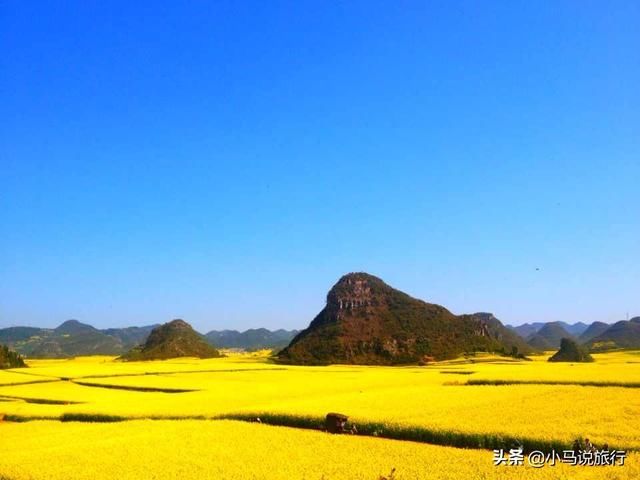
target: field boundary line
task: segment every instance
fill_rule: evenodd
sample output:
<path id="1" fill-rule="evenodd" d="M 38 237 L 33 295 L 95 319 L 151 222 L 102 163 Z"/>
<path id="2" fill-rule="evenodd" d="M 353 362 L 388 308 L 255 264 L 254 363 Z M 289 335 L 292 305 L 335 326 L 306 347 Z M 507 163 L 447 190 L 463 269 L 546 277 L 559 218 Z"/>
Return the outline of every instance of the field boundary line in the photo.
<path id="1" fill-rule="evenodd" d="M 114 389 L 118 390 L 135 391 L 146 393 L 166 393 L 173 394 L 195 392 L 201 390 L 195 389 L 183 389 L 173 388 L 151 387 L 144 387 L 121 385 L 107 384 L 79 381 L 71 379 L 70 382 L 81 386 L 96 388 Z"/>
<path id="2" fill-rule="evenodd" d="M 448 385 L 469 386 L 498 386 L 521 385 L 548 385 L 596 387 L 602 387 L 635 388 L 640 388 L 640 382 L 619 382 L 597 381 L 580 381 L 558 380 L 499 380 L 470 379 L 463 383 L 452 383 Z"/>
<path id="3" fill-rule="evenodd" d="M 548 453 L 572 448 L 570 442 L 559 440 L 548 440 L 494 433 L 478 433 L 443 430 L 419 426 L 405 426 L 375 422 L 357 422 L 357 436 L 367 436 L 462 448 L 490 450 L 515 448 L 521 446 L 526 453 L 536 450 Z M 324 431 L 325 417 L 279 414 L 264 412 L 254 413 L 236 413 L 220 415 L 214 418 L 219 419 L 261 423 L 270 425 Z M 627 452 L 638 450 L 633 448 L 626 448 Z"/>
<path id="4" fill-rule="evenodd" d="M 358 432 L 353 435 L 429 444 L 449 447 L 488 450 L 522 447 L 524 453 L 536 450 L 548 453 L 562 451 L 571 448 L 571 441 L 549 440 L 494 433 L 480 433 L 453 431 L 417 426 L 405 426 L 375 422 L 358 422 L 357 426 Z M 320 432 L 324 431 L 324 417 L 280 414 L 265 412 L 234 413 L 211 416 L 198 415 L 192 416 L 173 416 L 157 415 L 134 417 L 93 413 L 66 413 L 59 416 L 26 416 L 7 414 L 4 420 L 8 422 L 26 422 L 43 420 L 65 422 L 106 423 L 146 420 L 157 421 L 178 421 L 185 420 L 214 421 L 229 420 L 300 429 L 312 430 Z M 611 449 L 637 452 L 638 448 L 610 445 Z"/>

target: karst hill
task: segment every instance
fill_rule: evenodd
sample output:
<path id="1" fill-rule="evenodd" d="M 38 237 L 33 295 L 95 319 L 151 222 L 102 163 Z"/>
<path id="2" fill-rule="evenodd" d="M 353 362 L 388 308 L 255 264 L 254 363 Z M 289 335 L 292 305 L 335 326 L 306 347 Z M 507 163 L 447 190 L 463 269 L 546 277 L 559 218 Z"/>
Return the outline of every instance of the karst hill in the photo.
<path id="1" fill-rule="evenodd" d="M 379 278 L 366 273 L 351 273 L 342 277 L 328 293 L 326 305 L 305 330 L 299 333 L 288 346 L 277 355 L 280 362 L 296 364 L 327 364 L 331 363 L 395 365 L 415 363 L 454 358 L 461 354 L 479 351 L 513 352 L 526 353 L 531 350 L 521 338 L 506 328 L 492 314 L 455 315 L 444 307 L 419 300 L 391 287 Z"/>
<path id="2" fill-rule="evenodd" d="M 593 362 L 594 360 L 585 348 L 577 344 L 574 340 L 567 338 L 561 338 L 560 349 L 552 356 L 547 360 L 551 362 Z"/>
<path id="3" fill-rule="evenodd" d="M 176 319 L 153 329 L 144 344 L 134 348 L 119 359 L 127 361 L 148 360 L 157 360 L 181 357 L 216 358 L 222 356 L 218 350 L 206 342 L 204 338 L 200 335 L 186 322 L 180 319 Z"/>

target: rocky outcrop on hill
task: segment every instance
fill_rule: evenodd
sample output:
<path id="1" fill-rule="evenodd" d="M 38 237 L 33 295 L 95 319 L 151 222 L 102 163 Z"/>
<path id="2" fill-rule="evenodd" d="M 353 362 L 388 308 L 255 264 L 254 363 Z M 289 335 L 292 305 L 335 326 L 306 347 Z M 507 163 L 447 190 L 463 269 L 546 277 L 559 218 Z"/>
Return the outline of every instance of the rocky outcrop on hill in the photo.
<path id="1" fill-rule="evenodd" d="M 515 356 L 531 353 L 533 349 L 522 337 L 504 325 L 493 314 L 481 312 L 469 315 L 469 317 L 476 319 L 485 325 L 487 332 L 491 337 L 504 344 L 505 348 L 504 353 Z"/>

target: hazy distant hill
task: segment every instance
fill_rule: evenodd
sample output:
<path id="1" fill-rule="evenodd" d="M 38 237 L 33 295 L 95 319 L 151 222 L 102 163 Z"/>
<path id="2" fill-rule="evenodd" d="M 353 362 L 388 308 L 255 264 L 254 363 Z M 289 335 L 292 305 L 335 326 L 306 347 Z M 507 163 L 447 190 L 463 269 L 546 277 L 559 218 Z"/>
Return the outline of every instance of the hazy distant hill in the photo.
<path id="1" fill-rule="evenodd" d="M 154 326 L 142 327 L 134 327 L 99 330 L 90 325 L 82 323 L 77 320 L 67 320 L 55 329 L 46 329 L 30 327 L 11 327 L 0 330 L 0 342 L 5 343 L 22 355 L 33 358 L 61 358 L 84 355 L 120 355 L 139 343 L 144 342 Z"/>
<path id="2" fill-rule="evenodd" d="M 4 343 L 10 345 L 12 345 L 17 342 L 21 342 L 25 341 L 34 336 L 41 334 L 41 332 L 45 331 L 44 329 L 33 327 L 19 327 L 12 327 L 0 329 L 0 343 Z"/>
<path id="3" fill-rule="evenodd" d="M 452 358 L 466 352 L 483 351 L 512 351 L 511 334 L 493 315 L 488 322 L 486 314 L 456 316 L 442 306 L 423 302 L 391 287 L 375 276 L 364 273 L 352 273 L 342 277 L 328 293 L 326 306 L 305 329 L 294 338 L 289 346 L 281 351 L 278 356 L 280 361 L 295 364 L 316 364 L 339 363 L 364 364 L 399 364 L 441 359 Z M 532 350 L 519 340 L 517 344 L 528 350 Z"/>
<path id="4" fill-rule="evenodd" d="M 147 326 L 139 327 L 110 328 L 101 330 L 105 334 L 112 336 L 118 339 L 122 342 L 124 349 L 127 350 L 139 344 L 144 343 L 153 329 L 159 326 L 159 324 L 155 324 Z"/>
<path id="5" fill-rule="evenodd" d="M 640 348 L 640 316 L 627 321 L 620 321 L 612 324 L 596 321 L 589 325 L 582 322 L 571 324 L 564 322 L 551 322 L 545 323 L 539 322 L 508 327 L 513 331 L 524 337 L 530 346 L 539 350 L 551 350 L 559 348 L 561 338 L 566 337 L 586 346 L 590 349 L 596 351 L 619 348 Z"/>
<path id="6" fill-rule="evenodd" d="M 506 325 L 508 326 L 506 327 L 516 332 L 521 338 L 526 338 L 537 332 L 541 328 L 546 324 L 543 322 L 535 322 L 533 323 L 527 323 L 517 326 Z"/>
<path id="7" fill-rule="evenodd" d="M 613 325 L 602 322 L 594 321 L 578 338 L 579 343 L 586 343 L 605 332 L 609 328 Z"/>
<path id="8" fill-rule="evenodd" d="M 527 343 L 532 347 L 541 350 L 560 349 L 561 338 L 567 338 L 572 340 L 576 339 L 562 326 L 562 322 L 550 322 L 545 324 L 541 329 L 527 338 Z"/>
<path id="9" fill-rule="evenodd" d="M 205 336 L 208 341 L 215 346 L 221 348 L 238 348 L 248 350 L 271 349 L 280 349 L 286 347 L 298 332 L 298 330 L 288 330 L 280 329 L 273 331 L 263 328 L 251 329 L 241 332 L 234 330 L 210 331 Z"/>
<path id="10" fill-rule="evenodd" d="M 543 327 L 548 323 L 554 323 L 560 325 L 566 332 L 575 337 L 577 337 L 583 333 L 588 327 L 587 323 L 581 322 L 571 324 L 561 321 L 557 322 L 541 322 L 527 323 L 517 326 L 506 325 L 508 328 L 514 331 L 523 338 L 527 338 L 538 332 Z"/>
<path id="11" fill-rule="evenodd" d="M 149 336 L 144 344 L 133 348 L 119 359 L 132 361 L 145 360 L 156 360 L 183 357 L 214 358 L 222 356 L 217 349 L 207 343 L 204 338 L 193 329 L 190 324 L 180 319 L 176 319 L 153 329 Z"/>
<path id="12" fill-rule="evenodd" d="M 579 322 L 572 324 L 567 323 L 560 320 L 559 324 L 569 333 L 573 336 L 576 337 L 580 336 L 589 326 L 589 325 L 583 322 Z"/>
<path id="13" fill-rule="evenodd" d="M 91 326 L 80 322 L 76 320 L 68 320 L 55 329 L 49 334 L 44 336 L 39 343 L 30 342 L 31 351 L 25 351 L 25 354 L 31 357 L 62 357 L 97 354 L 116 354 L 124 349 L 122 343 L 115 338 L 110 336 Z"/>
<path id="14" fill-rule="evenodd" d="M 615 348 L 640 348 L 640 316 L 627 321 L 619 321 L 615 323 L 599 335 L 591 339 L 587 344 L 593 351 L 597 351 Z"/>

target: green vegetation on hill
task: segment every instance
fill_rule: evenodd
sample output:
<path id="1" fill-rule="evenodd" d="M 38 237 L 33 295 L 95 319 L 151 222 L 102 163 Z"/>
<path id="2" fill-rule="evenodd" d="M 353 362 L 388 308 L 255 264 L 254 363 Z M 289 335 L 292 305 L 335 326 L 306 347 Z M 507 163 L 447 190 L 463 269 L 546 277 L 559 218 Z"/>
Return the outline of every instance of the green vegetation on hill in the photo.
<path id="1" fill-rule="evenodd" d="M 640 317 L 636 317 L 629 320 L 619 321 L 612 325 L 602 333 L 586 343 L 592 351 L 600 351 L 618 348 L 640 348 Z"/>
<path id="2" fill-rule="evenodd" d="M 486 325 L 490 336 L 503 344 L 505 348 L 501 352 L 509 356 L 521 357 L 532 352 L 534 349 L 520 336 L 502 324 L 493 314 L 480 312 L 468 316 L 482 322 Z"/>
<path id="3" fill-rule="evenodd" d="M 154 326 L 121 328 L 115 328 L 100 330 L 76 320 L 67 320 L 55 329 L 49 329 L 29 327 L 11 327 L 0 330 L 0 342 L 4 343 L 26 357 L 39 358 L 64 358 L 85 355 L 120 355 L 145 340 Z"/>
<path id="4" fill-rule="evenodd" d="M 0 345 L 0 369 L 4 369 L 26 367 L 24 361 L 21 356 L 17 353 L 11 350 L 5 345 Z"/>
<path id="5" fill-rule="evenodd" d="M 11 327 L 0 329 L 0 342 L 6 344 L 11 345 L 17 342 L 23 342 L 28 340 L 32 337 L 41 334 L 44 329 L 33 327 L 25 327 L 20 326 L 16 327 Z"/>
<path id="6" fill-rule="evenodd" d="M 482 314 L 456 316 L 444 307 L 419 300 L 391 287 L 375 276 L 364 273 L 352 273 L 342 277 L 328 293 L 326 306 L 315 318 L 310 325 L 293 339 L 290 345 L 278 354 L 279 362 L 301 364 L 351 363 L 356 364 L 405 364 L 452 358 L 461 354 L 479 351 L 512 352 L 514 345 L 525 353 L 531 349 L 508 331 L 495 317 Z"/>
<path id="7" fill-rule="evenodd" d="M 134 348 L 119 359 L 128 361 L 147 360 L 156 360 L 183 357 L 216 358 L 222 356 L 217 349 L 207 343 L 202 336 L 195 331 L 188 323 L 181 319 L 177 319 L 154 328 L 144 344 Z"/>

